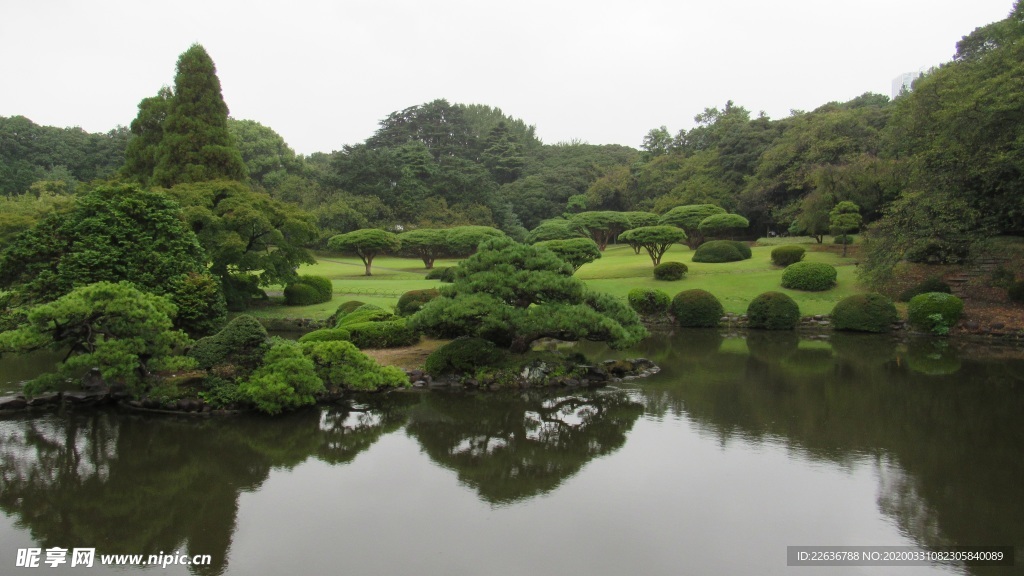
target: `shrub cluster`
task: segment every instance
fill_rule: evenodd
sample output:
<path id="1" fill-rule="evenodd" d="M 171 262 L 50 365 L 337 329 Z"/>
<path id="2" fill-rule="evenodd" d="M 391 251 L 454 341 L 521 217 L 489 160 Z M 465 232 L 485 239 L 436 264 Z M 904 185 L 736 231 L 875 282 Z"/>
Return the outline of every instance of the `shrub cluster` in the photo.
<path id="1" fill-rule="evenodd" d="M 266 330 L 255 318 L 247 315 L 240 315 L 231 321 L 217 334 L 199 339 L 188 352 L 188 356 L 196 360 L 198 367 L 205 369 L 224 364 L 234 364 L 250 368 L 255 367 L 263 355 L 268 337 Z"/>
<path id="2" fill-rule="evenodd" d="M 776 265 L 784 268 L 792 264 L 802 261 L 806 252 L 803 247 L 795 245 L 783 245 L 773 249 L 771 253 L 771 260 Z"/>
<path id="3" fill-rule="evenodd" d="M 439 267 L 431 269 L 426 275 L 425 278 L 429 280 L 439 280 L 445 283 L 453 283 L 455 279 L 455 273 L 456 267 Z"/>
<path id="4" fill-rule="evenodd" d="M 231 274 L 223 279 L 223 290 L 227 308 L 230 311 L 242 311 L 247 310 L 253 299 L 259 299 L 263 300 L 267 299 L 267 295 L 258 285 L 258 277 L 245 274 Z"/>
<path id="5" fill-rule="evenodd" d="M 912 325 L 918 328 L 938 333 L 944 334 L 959 321 L 963 308 L 963 301 L 959 298 L 950 294 L 938 292 L 918 294 L 911 299 L 908 305 L 908 318 Z"/>
<path id="6" fill-rule="evenodd" d="M 705 290 L 693 289 L 680 292 L 671 301 L 671 312 L 680 326 L 687 327 L 717 327 L 724 312 L 721 302 L 713 295 Z"/>
<path id="7" fill-rule="evenodd" d="M 696 250 L 692 258 L 693 262 L 710 263 L 721 263 L 738 261 L 751 258 L 752 253 L 750 247 L 744 242 L 729 240 L 713 240 L 700 245 Z"/>
<path id="8" fill-rule="evenodd" d="M 1024 281 L 1017 281 L 1010 284 L 1007 292 L 1009 300 L 1016 303 L 1020 303 L 1024 302 Z"/>
<path id="9" fill-rule="evenodd" d="M 343 328 L 328 328 L 313 331 L 306 334 L 298 339 L 298 343 L 335 341 L 346 341 L 350 340 L 350 332 Z"/>
<path id="10" fill-rule="evenodd" d="M 844 299 L 837 303 L 831 313 L 833 327 L 838 330 L 844 330 L 881 333 L 890 331 L 893 323 L 897 321 L 898 315 L 894 304 L 887 298 L 879 294 L 858 294 Z"/>
<path id="11" fill-rule="evenodd" d="M 424 369 L 432 375 L 439 375 L 449 373 L 459 373 L 468 374 L 473 373 L 480 368 L 492 366 L 500 362 L 504 356 L 504 352 L 489 341 L 480 338 L 468 337 L 460 337 L 432 352 L 426 359 Z"/>
<path id="12" fill-rule="evenodd" d="M 908 289 L 899 294 L 898 301 L 903 302 L 908 302 L 917 295 L 927 293 L 951 293 L 951 289 L 949 285 L 944 282 L 940 277 L 932 277 L 927 279 L 919 284 Z"/>
<path id="13" fill-rule="evenodd" d="M 855 238 L 851 235 L 840 235 L 834 237 L 833 243 L 841 245 L 845 244 L 849 245 L 855 243 Z"/>
<path id="14" fill-rule="evenodd" d="M 670 302 L 670 298 L 667 293 L 656 289 L 634 288 L 628 294 L 628 302 L 633 309 L 640 314 L 649 316 L 663 314 L 668 310 Z"/>
<path id="15" fill-rule="evenodd" d="M 364 302 L 352 300 L 353 301 L 347 301 L 341 304 L 332 315 L 329 320 L 329 324 L 335 327 L 342 318 L 365 304 Z"/>
<path id="16" fill-rule="evenodd" d="M 263 357 L 263 364 L 253 372 L 251 376 L 239 383 L 238 392 L 240 396 L 260 410 L 269 414 L 277 414 L 285 410 L 315 403 L 315 394 L 324 391 L 323 380 L 316 374 L 314 363 L 304 356 L 299 344 L 275 338 L 275 341 Z"/>
<path id="17" fill-rule="evenodd" d="M 393 313 L 375 305 L 369 304 L 364 304 L 339 317 L 335 327 L 340 328 L 362 323 L 388 321 L 392 320 L 396 317 Z"/>
<path id="18" fill-rule="evenodd" d="M 393 348 L 413 345 L 419 341 L 419 334 L 408 326 L 404 318 L 384 321 L 368 321 L 344 326 L 350 333 L 350 341 L 359 348 Z"/>
<path id="19" fill-rule="evenodd" d="M 312 361 L 316 373 L 326 386 L 352 390 L 373 391 L 384 388 L 408 387 L 409 383 L 407 376 L 401 369 L 391 366 L 381 366 L 372 359 L 358 350 L 356 346 L 350 342 L 338 341 L 307 342 L 302 345 L 304 355 Z"/>
<path id="20" fill-rule="evenodd" d="M 318 304 L 330 301 L 333 294 L 333 286 L 330 280 L 322 276 L 304 275 L 299 277 L 299 280 L 286 286 L 284 293 L 286 305 L 295 306 Z"/>
<path id="21" fill-rule="evenodd" d="M 806 262 L 797 262 L 789 266 L 783 271 L 781 285 L 786 288 L 807 291 L 822 291 L 831 289 L 836 285 L 837 272 L 834 266 L 822 263 Z"/>
<path id="22" fill-rule="evenodd" d="M 791 330 L 795 328 L 800 318 L 800 310 L 796 302 L 786 294 L 778 292 L 766 292 L 754 298 L 750 303 L 747 310 L 748 324 L 750 328 L 773 330 Z"/>
<path id="23" fill-rule="evenodd" d="M 671 281 L 680 280 L 688 270 L 687 266 L 680 262 L 665 262 L 654 267 L 654 278 L 658 280 L 667 281 Z"/>
<path id="24" fill-rule="evenodd" d="M 425 289 L 423 290 L 412 290 L 404 293 L 399 299 L 396 308 L 396 312 L 401 316 L 408 316 L 413 314 L 418 311 L 422 306 L 440 295 L 438 289 Z"/>

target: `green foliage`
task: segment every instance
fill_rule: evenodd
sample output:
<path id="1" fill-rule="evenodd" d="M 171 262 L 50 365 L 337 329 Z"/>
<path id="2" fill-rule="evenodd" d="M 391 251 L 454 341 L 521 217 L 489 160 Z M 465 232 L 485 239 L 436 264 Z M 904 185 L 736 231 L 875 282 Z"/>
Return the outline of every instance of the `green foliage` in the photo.
<path id="1" fill-rule="evenodd" d="M 693 262 L 710 263 L 721 263 L 739 261 L 751 258 L 751 253 L 749 247 L 744 243 L 736 241 L 726 240 L 715 240 L 701 244 L 695 251 L 692 257 Z"/>
<path id="2" fill-rule="evenodd" d="M 192 272 L 172 279 L 168 296 L 177 308 L 178 314 L 175 324 L 194 337 L 211 334 L 222 328 L 226 320 L 227 312 L 226 301 L 221 289 L 221 283 L 206 271 L 202 273 Z"/>
<path id="3" fill-rule="evenodd" d="M 228 129 L 246 167 L 249 178 L 255 184 L 265 188 L 287 175 L 301 172 L 302 163 L 280 135 L 272 129 L 252 120 L 239 120 L 228 118 Z"/>
<path id="4" fill-rule="evenodd" d="M 406 292 L 400 297 L 396 306 L 396 311 L 399 316 L 409 316 L 420 310 L 422 306 L 440 295 L 440 292 L 436 289 L 425 289 L 423 290 L 413 290 Z"/>
<path id="5" fill-rule="evenodd" d="M 311 286 L 317 291 L 321 302 L 325 302 L 330 301 L 333 295 L 333 285 L 330 279 L 322 276 L 310 275 L 300 275 L 298 281 Z"/>
<path id="6" fill-rule="evenodd" d="M 608 243 L 614 239 L 629 226 L 628 220 L 623 213 L 615 211 L 593 211 L 574 214 L 570 219 L 571 223 L 588 234 L 598 246 L 600 251 L 604 251 Z"/>
<path id="7" fill-rule="evenodd" d="M 661 290 L 640 288 L 634 288 L 629 292 L 627 297 L 630 307 L 638 313 L 642 315 L 650 316 L 663 314 L 668 310 L 670 299 L 669 295 Z"/>
<path id="8" fill-rule="evenodd" d="M 499 349 L 491 342 L 480 338 L 468 337 L 460 337 L 432 352 L 426 359 L 424 368 L 427 373 L 435 376 L 452 373 L 461 374 L 473 374 L 480 369 L 494 366 L 502 361 L 504 356 L 503 351 Z"/>
<path id="9" fill-rule="evenodd" d="M 831 312 L 831 318 L 833 327 L 838 330 L 844 330 L 879 333 L 890 332 L 893 323 L 899 319 L 894 303 L 886 297 L 875 293 L 870 294 L 859 294 L 848 297 L 838 302 Z"/>
<path id="10" fill-rule="evenodd" d="M 781 285 L 786 288 L 808 291 L 821 291 L 828 290 L 834 287 L 836 283 L 837 271 L 835 267 L 828 264 L 813 262 L 797 262 L 789 266 L 783 271 Z"/>
<path id="11" fill-rule="evenodd" d="M 680 292 L 672 300 L 670 309 L 678 324 L 683 327 L 718 327 L 724 312 L 722 304 L 713 294 L 701 289 L 693 289 Z"/>
<path id="12" fill-rule="evenodd" d="M 439 280 L 445 283 L 454 283 L 456 267 L 439 267 L 431 270 L 424 278 L 428 280 Z"/>
<path id="13" fill-rule="evenodd" d="M 526 242 L 530 244 L 534 244 L 538 242 L 554 240 L 561 240 L 585 237 L 585 234 L 572 221 L 561 218 L 543 220 L 537 227 L 530 231 L 527 237 Z"/>
<path id="14" fill-rule="evenodd" d="M 421 258 L 426 269 L 431 269 L 436 259 L 451 251 L 448 229 L 438 229 L 424 228 L 404 232 L 398 235 L 401 245 L 402 252 Z"/>
<path id="15" fill-rule="evenodd" d="M 682 229 L 686 234 L 687 244 L 692 250 L 703 244 L 705 237 L 699 229 L 700 222 L 713 215 L 728 213 L 724 209 L 718 206 L 709 204 L 699 204 L 673 207 L 660 218 L 660 224 L 675 226 Z"/>
<path id="16" fill-rule="evenodd" d="M 795 328 L 800 318 L 800 310 L 796 302 L 786 294 L 778 292 L 766 292 L 754 298 L 750 303 L 747 310 L 748 324 L 749 328 L 773 330 L 791 330 Z"/>
<path id="17" fill-rule="evenodd" d="M 401 241 L 396 234 L 382 230 L 372 229 L 364 229 L 332 237 L 328 243 L 328 249 L 344 253 L 354 254 L 360 258 L 365 266 L 365 275 L 370 277 L 373 258 L 380 254 L 397 252 L 401 246 Z"/>
<path id="18" fill-rule="evenodd" d="M 313 362 L 316 373 L 326 386 L 359 391 L 374 391 L 386 388 L 408 387 L 410 383 L 405 373 L 397 367 L 380 365 L 357 349 L 352 343 L 343 341 L 316 341 L 301 343 L 302 352 Z"/>
<path id="19" fill-rule="evenodd" d="M 316 400 L 316 394 L 325 391 L 323 380 L 318 376 L 315 363 L 305 356 L 299 344 L 291 341 L 275 339 L 264 355 L 260 366 L 250 376 L 239 383 L 239 395 L 262 412 L 273 415 L 292 409 L 314 404 Z"/>
<path id="20" fill-rule="evenodd" d="M 908 302 L 914 297 L 920 294 L 935 292 L 951 294 L 951 287 L 938 276 L 934 276 L 927 279 L 919 284 L 901 292 L 898 297 L 898 301 L 903 302 Z"/>
<path id="21" fill-rule="evenodd" d="M 349 341 L 351 338 L 350 333 L 347 329 L 341 328 L 328 328 L 313 331 L 303 335 L 298 340 L 299 343 L 336 341 Z"/>
<path id="22" fill-rule="evenodd" d="M 1024 281 L 1018 281 L 1011 283 L 1007 290 L 1008 299 L 1012 302 L 1019 303 L 1024 302 Z"/>
<path id="23" fill-rule="evenodd" d="M 656 280 L 667 281 L 674 281 L 682 279 L 688 270 L 688 268 L 684 263 L 678 262 L 665 262 L 654 267 L 653 273 Z"/>
<path id="24" fill-rule="evenodd" d="M 234 312 L 246 311 L 254 299 L 267 300 L 267 295 L 259 286 L 259 277 L 247 274 L 229 274 L 221 280 L 227 309 Z"/>
<path id="25" fill-rule="evenodd" d="M 745 218 L 736 214 L 714 214 L 700 221 L 698 228 L 699 232 L 706 237 L 714 237 L 731 236 L 749 227 L 749 221 Z"/>
<path id="26" fill-rule="evenodd" d="M 938 334 L 944 334 L 959 321 L 963 310 L 963 301 L 959 298 L 950 294 L 938 292 L 915 295 L 908 303 L 908 319 L 914 327 Z"/>
<path id="27" fill-rule="evenodd" d="M 851 235 L 841 235 L 839 236 L 835 236 L 833 240 L 833 244 L 844 245 L 855 244 L 855 237 Z"/>
<path id="28" fill-rule="evenodd" d="M 163 134 L 156 152 L 157 162 L 152 175 L 153 181 L 161 186 L 170 187 L 178 184 L 222 179 L 242 181 L 247 177 L 246 167 L 227 126 L 228 109 L 222 97 L 220 83 L 212 60 L 202 46 L 195 44 L 179 57 L 174 90 L 162 124 Z"/>
<path id="29" fill-rule="evenodd" d="M 243 369 L 253 370 L 265 352 L 268 335 L 264 327 L 253 317 L 246 315 L 240 315 L 233 319 L 218 333 L 198 340 L 188 352 L 188 356 L 194 359 L 199 367 L 206 369 L 220 365 L 231 364 Z"/>
<path id="30" fill-rule="evenodd" d="M 343 317 L 365 305 L 363 302 L 351 300 L 340 304 L 329 320 L 329 325 L 335 326 L 340 322 Z"/>
<path id="31" fill-rule="evenodd" d="M 784 268 L 792 264 L 802 261 L 805 256 L 805 250 L 803 247 L 794 245 L 785 245 L 774 248 L 771 253 L 771 260 L 776 265 Z"/>
<path id="32" fill-rule="evenodd" d="M 646 226 L 630 229 L 619 235 L 619 240 L 629 244 L 638 254 L 640 249 L 646 250 L 654 266 L 658 266 L 661 262 L 662 257 L 673 244 L 686 240 L 686 234 L 680 229 L 673 226 L 658 225 L 656 226 Z"/>
<path id="33" fill-rule="evenodd" d="M 601 253 L 596 243 L 588 238 L 571 238 L 569 239 L 552 240 L 537 242 L 534 246 L 548 249 L 573 267 L 574 271 L 578 271 L 583 265 L 601 258 Z"/>
<path id="34" fill-rule="evenodd" d="M 572 277 L 573 269 L 552 253 L 506 239 L 495 239 L 482 244 L 478 253 L 462 262 L 454 284 L 442 291 L 442 296 L 425 305 L 411 320 L 415 328 L 441 337 L 476 336 L 517 352 L 526 351 L 534 340 L 546 336 L 569 340 L 583 339 L 608 342 L 615 347 L 628 346 L 639 341 L 646 333 L 634 311 L 612 297 L 589 292 L 581 280 Z"/>
<path id="35" fill-rule="evenodd" d="M 219 377 L 214 375 L 208 375 L 203 382 L 203 390 L 199 392 L 199 397 L 212 407 L 217 409 L 231 408 L 244 401 L 237 382 Z"/>
<path id="36" fill-rule="evenodd" d="M 11 331 L 0 333 L 0 352 L 18 351 L 23 352 L 47 348 L 69 351 L 69 355 L 57 370 L 62 377 L 70 377 L 92 367 L 98 367 L 103 378 L 109 382 L 122 382 L 133 387 L 152 370 L 170 369 L 189 366 L 190 362 L 176 354 L 191 342 L 186 334 L 173 328 L 173 320 L 177 311 L 167 298 L 140 291 L 130 283 L 99 282 L 75 289 L 53 302 L 34 307 L 27 313 L 27 324 Z"/>
<path id="37" fill-rule="evenodd" d="M 392 320 L 363 322 L 348 324 L 344 326 L 350 333 L 350 341 L 360 349 L 377 349 L 410 346 L 419 342 L 420 336 L 415 330 L 411 328 L 404 317 Z"/>
<path id="38" fill-rule="evenodd" d="M 336 327 L 340 328 L 368 322 L 376 322 L 389 321 L 395 319 L 395 314 L 378 306 L 370 304 L 364 304 L 338 318 Z"/>
<path id="39" fill-rule="evenodd" d="M 480 244 L 485 241 L 494 238 L 506 237 L 502 231 L 488 226 L 457 226 L 449 230 L 448 235 L 448 242 L 450 255 L 457 257 L 466 257 L 476 252 Z"/>
<path id="40" fill-rule="evenodd" d="M 315 304 L 322 302 L 321 296 L 314 287 L 302 282 L 297 282 L 287 285 L 283 291 L 286 305 L 291 306 L 305 306 Z"/>

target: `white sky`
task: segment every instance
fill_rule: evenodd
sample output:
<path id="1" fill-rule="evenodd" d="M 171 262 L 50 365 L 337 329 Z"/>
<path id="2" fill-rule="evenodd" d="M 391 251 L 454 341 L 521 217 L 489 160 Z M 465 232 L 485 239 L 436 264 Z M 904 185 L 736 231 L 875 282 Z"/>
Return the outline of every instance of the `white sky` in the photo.
<path id="1" fill-rule="evenodd" d="M 389 112 L 436 99 L 491 105 L 536 126 L 538 135 L 546 144 L 576 139 L 595 144 L 621 144 L 638 147 L 648 130 L 664 124 L 673 133 L 693 125 L 693 115 L 729 100 L 778 120 L 794 109 L 812 109 L 829 101 L 844 101 L 868 91 L 889 95 L 895 75 L 951 60 L 957 40 L 977 27 L 1007 17 L 1013 0 L 717 0 L 521 1 L 497 3 L 485 0 L 292 0 L 288 2 L 196 0 L 153 1 L 135 0 L 5 0 L 0 16 L 0 116 L 24 115 L 40 125 L 76 126 L 101 133 L 135 118 L 138 102 L 173 81 L 177 56 L 198 41 L 213 57 L 232 117 L 255 120 L 276 130 L 298 153 L 327 152 L 365 140 Z"/>

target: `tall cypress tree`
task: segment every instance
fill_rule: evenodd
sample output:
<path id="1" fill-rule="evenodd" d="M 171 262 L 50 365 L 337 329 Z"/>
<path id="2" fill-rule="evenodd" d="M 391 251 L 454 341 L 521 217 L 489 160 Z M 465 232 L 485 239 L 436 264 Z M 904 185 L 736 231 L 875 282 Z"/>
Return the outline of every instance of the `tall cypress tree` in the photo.
<path id="1" fill-rule="evenodd" d="M 157 151 L 157 162 L 153 174 L 153 183 L 166 187 L 181 183 L 199 182 L 220 179 L 243 181 L 247 178 L 246 167 L 227 127 L 228 108 L 224 101 L 213 61 L 201 45 L 195 44 L 179 57 L 173 94 L 163 127 L 163 135 Z"/>
<path id="2" fill-rule="evenodd" d="M 163 137 L 163 124 L 166 119 L 173 94 L 168 86 L 163 86 L 156 96 L 144 99 L 138 105 L 139 113 L 130 125 L 131 136 L 125 152 L 125 162 L 121 173 L 146 185 L 150 183 L 159 158 L 159 147 Z"/>

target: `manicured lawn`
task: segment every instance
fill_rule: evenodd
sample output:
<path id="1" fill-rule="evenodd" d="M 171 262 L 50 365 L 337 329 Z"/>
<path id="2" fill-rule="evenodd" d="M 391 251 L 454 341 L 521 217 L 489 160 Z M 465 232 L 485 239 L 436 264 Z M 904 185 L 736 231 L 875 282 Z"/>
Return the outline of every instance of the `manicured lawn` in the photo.
<path id="1" fill-rule="evenodd" d="M 684 245 L 675 245 L 664 255 L 663 262 L 676 261 L 685 263 L 690 270 L 682 280 L 672 282 L 654 281 L 651 260 L 643 250 L 638 256 L 627 245 L 608 246 L 601 259 L 583 266 L 576 274 L 592 288 L 624 298 L 632 288 L 640 287 L 660 289 L 672 295 L 687 289 L 700 288 L 715 294 L 722 302 L 727 312 L 743 313 L 751 299 L 765 291 L 783 291 L 798 301 L 803 315 L 827 314 L 840 299 L 865 290 L 856 285 L 854 260 L 826 252 L 808 252 L 805 261 L 830 263 L 838 268 L 838 284 L 834 289 L 824 292 L 804 292 L 780 288 L 782 269 L 770 264 L 770 253 L 773 246 L 752 247 L 753 258 L 741 262 L 714 264 L 692 262 L 692 252 Z M 357 258 L 318 253 L 318 264 L 301 267 L 299 273 L 324 276 L 332 280 L 335 295 L 331 302 L 303 307 L 270 306 L 254 310 L 253 314 L 266 317 L 324 318 L 330 315 L 341 302 L 356 300 L 386 307 L 394 306 L 399 296 L 406 291 L 442 286 L 439 281 L 424 279 L 427 272 L 420 260 L 408 258 L 378 257 L 372 267 L 373 276 L 367 277 L 362 262 Z M 456 265 L 457 260 L 437 260 L 435 267 Z"/>

